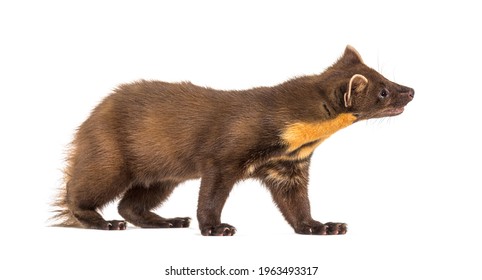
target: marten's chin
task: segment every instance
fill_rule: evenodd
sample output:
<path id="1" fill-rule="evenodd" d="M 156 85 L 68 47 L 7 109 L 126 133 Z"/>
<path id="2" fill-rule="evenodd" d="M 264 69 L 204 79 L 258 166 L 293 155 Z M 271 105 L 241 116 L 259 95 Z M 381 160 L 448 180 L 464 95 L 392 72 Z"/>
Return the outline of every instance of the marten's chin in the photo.
<path id="1" fill-rule="evenodd" d="M 396 116 L 402 114 L 404 110 L 404 107 L 399 107 L 401 108 L 389 108 L 383 111 L 383 116 L 381 117 L 387 117 Z"/>

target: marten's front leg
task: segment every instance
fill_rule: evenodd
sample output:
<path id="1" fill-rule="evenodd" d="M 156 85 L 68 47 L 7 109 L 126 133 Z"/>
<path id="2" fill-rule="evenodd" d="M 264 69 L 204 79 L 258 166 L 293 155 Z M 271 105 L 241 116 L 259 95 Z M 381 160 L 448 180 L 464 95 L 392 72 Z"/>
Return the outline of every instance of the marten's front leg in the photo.
<path id="1" fill-rule="evenodd" d="M 233 174 L 227 170 L 217 170 L 216 168 L 212 168 L 208 173 L 203 175 L 199 194 L 197 214 L 201 234 L 205 236 L 231 236 L 235 234 L 237 228 L 225 223 L 221 223 L 221 213 L 228 196 L 233 187 L 235 182 Z"/>
<path id="2" fill-rule="evenodd" d="M 311 214 L 307 188 L 308 182 L 309 159 L 300 161 L 279 161 L 270 163 L 260 168 L 257 172 L 259 177 L 269 189 L 275 202 L 285 218 L 294 229 L 296 233 L 303 234 L 332 235 L 345 234 L 347 230 L 346 224 L 342 223 L 327 223 L 323 224 L 312 219 Z"/>

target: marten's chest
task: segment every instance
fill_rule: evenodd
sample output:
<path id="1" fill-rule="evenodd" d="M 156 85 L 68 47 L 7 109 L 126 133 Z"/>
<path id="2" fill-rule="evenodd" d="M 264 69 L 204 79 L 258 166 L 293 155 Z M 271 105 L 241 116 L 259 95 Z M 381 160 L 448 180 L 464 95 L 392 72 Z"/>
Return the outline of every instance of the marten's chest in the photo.
<path id="1" fill-rule="evenodd" d="M 283 130 L 281 134 L 281 141 L 287 146 L 286 153 L 283 157 L 284 159 L 299 160 L 304 159 L 311 155 L 316 147 L 335 132 L 350 125 L 355 122 L 356 118 L 353 114 L 344 113 L 337 116 L 336 118 L 329 120 L 317 122 L 298 122 L 287 125 Z"/>

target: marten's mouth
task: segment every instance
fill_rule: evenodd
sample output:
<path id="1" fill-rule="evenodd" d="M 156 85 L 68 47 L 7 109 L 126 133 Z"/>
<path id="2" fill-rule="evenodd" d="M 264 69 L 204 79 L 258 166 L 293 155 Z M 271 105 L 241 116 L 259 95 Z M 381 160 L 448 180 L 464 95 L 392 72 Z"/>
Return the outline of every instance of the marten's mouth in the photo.
<path id="1" fill-rule="evenodd" d="M 370 117 L 368 118 L 379 118 L 390 117 L 399 115 L 404 112 L 404 107 L 388 107 L 390 108 L 386 108 L 380 111 L 379 111 Z"/>
<path id="2" fill-rule="evenodd" d="M 383 110 L 382 115 L 387 116 L 385 117 L 395 116 L 400 114 L 403 113 L 404 109 L 404 107 L 401 107 L 397 108 L 389 108 L 385 110 Z"/>

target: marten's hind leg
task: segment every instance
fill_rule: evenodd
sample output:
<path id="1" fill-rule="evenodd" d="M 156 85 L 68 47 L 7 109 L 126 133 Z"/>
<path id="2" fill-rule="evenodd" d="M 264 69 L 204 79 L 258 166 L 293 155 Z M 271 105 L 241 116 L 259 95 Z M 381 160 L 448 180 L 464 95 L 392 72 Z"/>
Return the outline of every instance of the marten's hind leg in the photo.
<path id="1" fill-rule="evenodd" d="M 113 220 L 104 220 L 97 210 L 116 198 L 127 188 L 127 185 L 117 184 L 94 184 L 78 185 L 73 187 L 69 187 L 74 185 L 75 181 L 71 181 L 67 188 L 67 194 L 68 207 L 71 214 L 82 226 L 86 228 L 108 230 L 122 230 L 126 229 L 126 225 L 125 221 Z"/>
<path id="2" fill-rule="evenodd" d="M 174 228 L 189 227 L 190 221 L 191 219 L 187 217 L 179 218 L 173 218 L 169 219 L 161 217 L 150 210 L 154 209 L 163 203 L 169 196 L 177 185 L 177 183 L 169 181 L 162 181 L 148 186 L 140 185 L 135 185 L 127 191 L 118 206 L 118 211 L 123 218 L 134 225 L 145 228 Z"/>

